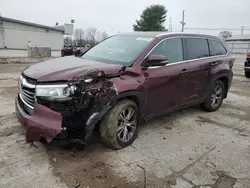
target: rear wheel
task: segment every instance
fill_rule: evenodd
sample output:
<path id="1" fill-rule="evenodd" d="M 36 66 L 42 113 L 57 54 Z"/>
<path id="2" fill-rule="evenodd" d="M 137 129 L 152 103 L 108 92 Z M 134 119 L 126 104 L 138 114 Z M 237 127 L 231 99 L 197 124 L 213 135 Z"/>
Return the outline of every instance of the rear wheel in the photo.
<path id="1" fill-rule="evenodd" d="M 245 70 L 245 76 L 246 78 L 250 78 L 250 72 L 246 72 Z"/>
<path id="2" fill-rule="evenodd" d="M 138 108 L 137 106 L 133 101 L 129 100 L 121 100 L 110 110 L 101 122 L 100 127 L 100 134 L 103 144 L 112 149 L 121 149 L 133 143 L 136 138 L 138 134 L 139 129 L 138 124 L 138 115 L 139 117 Z"/>
<path id="3" fill-rule="evenodd" d="M 221 105 L 224 98 L 225 91 L 225 87 L 224 83 L 220 80 L 216 80 L 212 86 L 211 90 L 205 101 L 202 105 L 203 109 L 206 111 L 212 112 L 215 111 L 220 108 Z"/>

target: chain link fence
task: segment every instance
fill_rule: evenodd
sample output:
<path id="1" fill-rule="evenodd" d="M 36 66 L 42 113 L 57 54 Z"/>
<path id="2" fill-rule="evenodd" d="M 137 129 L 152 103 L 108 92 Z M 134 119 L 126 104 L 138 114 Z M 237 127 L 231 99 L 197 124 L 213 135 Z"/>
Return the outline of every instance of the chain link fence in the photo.
<path id="1" fill-rule="evenodd" d="M 250 52 L 250 41 L 227 41 L 227 44 L 230 51 L 235 54 L 245 54 Z"/>

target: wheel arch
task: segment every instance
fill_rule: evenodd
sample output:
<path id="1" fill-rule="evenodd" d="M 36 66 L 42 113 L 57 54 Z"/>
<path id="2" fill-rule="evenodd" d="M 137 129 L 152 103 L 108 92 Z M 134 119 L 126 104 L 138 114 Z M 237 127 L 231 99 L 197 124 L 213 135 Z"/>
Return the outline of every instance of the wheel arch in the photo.
<path id="1" fill-rule="evenodd" d="M 223 77 L 218 77 L 217 81 L 218 80 L 220 80 L 224 83 L 225 89 L 224 98 L 227 98 L 227 94 L 229 89 L 228 82 L 229 84 L 229 78 L 226 76 L 221 76 Z"/>
<path id="2" fill-rule="evenodd" d="M 140 116 L 142 114 L 144 114 L 143 101 L 144 101 L 139 91 L 133 90 L 128 90 L 130 91 L 126 91 L 119 94 L 117 98 L 117 101 L 125 99 L 128 99 L 134 101 L 138 107 Z"/>
<path id="3" fill-rule="evenodd" d="M 227 98 L 227 94 L 229 89 L 229 79 L 230 79 L 228 74 L 218 74 L 220 75 L 215 75 L 211 81 L 207 90 L 206 94 L 210 93 L 209 92 L 209 90 L 212 86 L 215 81 L 218 80 L 222 81 L 224 83 L 225 89 L 224 98 Z"/>

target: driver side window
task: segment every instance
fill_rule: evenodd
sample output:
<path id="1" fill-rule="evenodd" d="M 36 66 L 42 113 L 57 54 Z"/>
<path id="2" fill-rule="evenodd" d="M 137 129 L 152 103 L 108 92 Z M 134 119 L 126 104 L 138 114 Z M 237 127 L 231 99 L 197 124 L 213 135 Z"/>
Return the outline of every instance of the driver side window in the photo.
<path id="1" fill-rule="evenodd" d="M 168 60 L 168 64 L 169 64 L 177 62 L 183 61 L 183 53 L 182 42 L 181 38 L 169 38 L 171 39 L 166 39 L 162 41 L 159 43 L 158 44 L 149 55 L 161 55 L 165 56 Z"/>

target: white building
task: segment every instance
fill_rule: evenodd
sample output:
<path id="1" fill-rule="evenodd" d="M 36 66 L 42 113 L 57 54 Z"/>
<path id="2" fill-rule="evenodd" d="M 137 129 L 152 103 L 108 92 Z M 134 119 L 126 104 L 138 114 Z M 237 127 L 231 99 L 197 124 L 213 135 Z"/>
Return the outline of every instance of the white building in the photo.
<path id="1" fill-rule="evenodd" d="M 50 48 L 55 51 L 59 50 L 62 48 L 64 41 L 64 34 L 73 34 L 73 24 L 66 24 L 63 26 L 52 27 L 23 21 L 13 19 L 4 17 L 0 17 L 0 49 L 5 49 L 26 50 L 29 42 L 32 47 L 46 47 Z"/>

